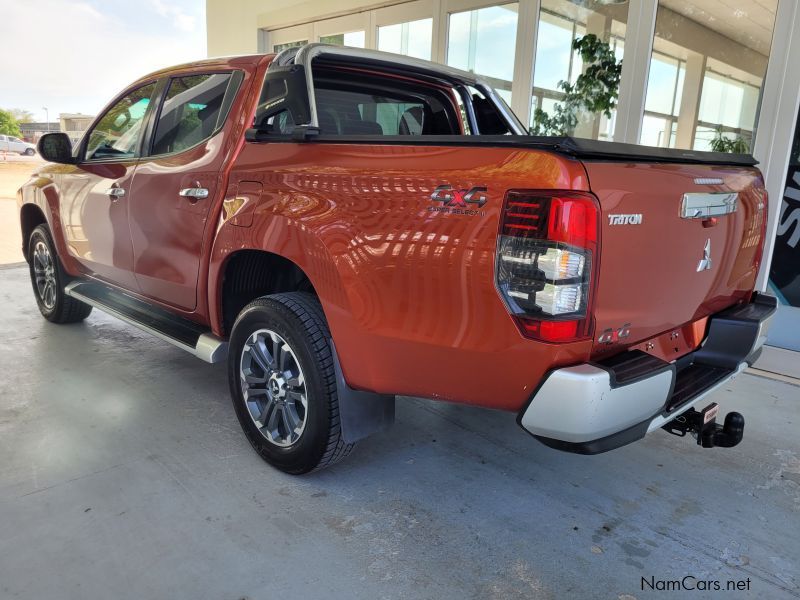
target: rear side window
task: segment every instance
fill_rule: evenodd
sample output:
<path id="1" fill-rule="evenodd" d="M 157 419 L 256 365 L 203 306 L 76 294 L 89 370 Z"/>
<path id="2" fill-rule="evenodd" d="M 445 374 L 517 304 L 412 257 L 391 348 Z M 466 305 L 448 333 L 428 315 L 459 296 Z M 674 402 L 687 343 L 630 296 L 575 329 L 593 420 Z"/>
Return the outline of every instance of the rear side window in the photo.
<path id="1" fill-rule="evenodd" d="M 181 152 L 210 138 L 224 123 L 231 100 L 231 94 L 235 94 L 235 90 L 231 90 L 232 73 L 216 73 L 176 77 L 171 79 L 159 116 L 154 135 L 151 154 L 157 155 Z"/>
<path id="2" fill-rule="evenodd" d="M 331 71 L 315 78 L 315 91 L 317 111 L 321 133 L 331 135 L 456 135 L 461 133 L 457 114 L 449 93 L 442 89 L 383 77 L 369 76 L 357 79 L 350 74 Z"/>

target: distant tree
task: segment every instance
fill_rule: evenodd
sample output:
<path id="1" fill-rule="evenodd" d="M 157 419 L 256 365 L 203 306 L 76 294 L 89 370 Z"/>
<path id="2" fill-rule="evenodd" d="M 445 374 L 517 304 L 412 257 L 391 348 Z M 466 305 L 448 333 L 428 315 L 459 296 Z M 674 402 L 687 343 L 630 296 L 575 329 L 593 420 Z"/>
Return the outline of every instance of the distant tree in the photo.
<path id="1" fill-rule="evenodd" d="M 9 110 L 9 111 L 19 124 L 24 123 L 30 123 L 34 121 L 34 116 L 30 111 L 22 109 L 17 108 L 13 108 Z"/>
<path id="2" fill-rule="evenodd" d="M 0 109 L 0 134 L 8 135 L 17 137 L 21 137 L 21 132 L 17 121 L 11 112 Z"/>

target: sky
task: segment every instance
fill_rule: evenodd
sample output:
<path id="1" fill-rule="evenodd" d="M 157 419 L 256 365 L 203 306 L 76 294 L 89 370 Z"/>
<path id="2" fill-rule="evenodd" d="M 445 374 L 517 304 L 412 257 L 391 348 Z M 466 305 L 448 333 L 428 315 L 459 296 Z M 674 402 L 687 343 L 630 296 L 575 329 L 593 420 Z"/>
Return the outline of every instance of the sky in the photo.
<path id="1" fill-rule="evenodd" d="M 0 109 L 18 108 L 30 111 L 36 121 L 45 121 L 44 107 L 49 108 L 50 121 L 57 121 L 59 113 L 96 114 L 119 92 L 132 81 L 155 70 L 206 56 L 205 0 L 0 0 L 0 41 Z"/>

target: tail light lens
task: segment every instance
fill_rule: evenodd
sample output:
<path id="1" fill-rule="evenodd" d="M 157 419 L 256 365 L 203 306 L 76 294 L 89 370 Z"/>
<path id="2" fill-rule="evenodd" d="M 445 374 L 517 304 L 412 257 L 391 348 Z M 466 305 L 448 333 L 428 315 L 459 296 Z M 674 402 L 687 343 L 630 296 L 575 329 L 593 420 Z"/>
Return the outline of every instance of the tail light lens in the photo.
<path id="1" fill-rule="evenodd" d="M 759 203 L 760 207 L 758 211 L 758 217 L 760 220 L 760 237 L 754 259 L 754 265 L 757 271 L 760 268 L 765 248 L 766 242 L 767 227 L 769 210 L 769 199 L 767 190 L 763 188 L 760 191 L 760 195 L 761 199 Z"/>
<path id="2" fill-rule="evenodd" d="M 498 287 L 508 308 L 525 336 L 550 342 L 566 342 L 585 338 L 591 334 L 590 307 L 598 244 L 599 207 L 596 198 L 590 193 L 514 190 L 506 194 L 501 221 L 498 245 L 496 274 Z"/>

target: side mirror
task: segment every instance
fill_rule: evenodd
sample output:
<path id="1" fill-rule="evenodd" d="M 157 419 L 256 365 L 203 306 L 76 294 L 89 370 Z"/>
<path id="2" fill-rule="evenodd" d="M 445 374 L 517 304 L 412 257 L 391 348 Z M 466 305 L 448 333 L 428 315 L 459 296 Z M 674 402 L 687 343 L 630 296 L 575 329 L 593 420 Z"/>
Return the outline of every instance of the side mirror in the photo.
<path id="1" fill-rule="evenodd" d="M 41 157 L 47 161 L 62 164 L 74 164 L 75 160 L 72 154 L 72 145 L 68 135 L 59 131 L 54 133 L 46 133 L 38 140 L 37 149 Z"/>

